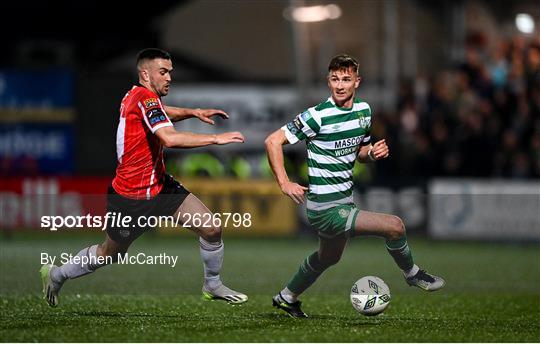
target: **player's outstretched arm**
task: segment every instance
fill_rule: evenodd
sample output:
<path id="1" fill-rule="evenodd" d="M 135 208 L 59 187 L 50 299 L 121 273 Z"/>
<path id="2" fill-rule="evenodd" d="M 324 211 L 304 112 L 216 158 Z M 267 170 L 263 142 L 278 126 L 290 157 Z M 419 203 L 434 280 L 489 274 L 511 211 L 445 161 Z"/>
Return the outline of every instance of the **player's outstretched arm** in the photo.
<path id="1" fill-rule="evenodd" d="M 227 113 L 222 110 L 216 109 L 199 109 L 183 108 L 168 106 L 163 106 L 170 120 L 173 122 L 179 121 L 190 118 L 197 118 L 202 121 L 209 124 L 213 125 L 215 122 L 211 118 L 214 116 L 219 116 L 224 119 L 228 119 L 229 117 Z"/>
<path id="2" fill-rule="evenodd" d="M 373 145 L 370 144 L 365 146 L 362 146 L 359 151 L 357 160 L 364 163 L 371 162 L 383 159 L 389 157 L 389 149 L 384 139 L 378 141 Z"/>
<path id="3" fill-rule="evenodd" d="M 239 132 L 228 132 L 220 134 L 210 135 L 212 134 L 199 134 L 188 132 L 177 132 L 172 125 L 158 129 L 155 134 L 160 140 L 163 145 L 168 148 L 192 148 L 205 146 L 214 144 L 221 145 L 232 143 L 244 143 L 244 136 Z"/>
<path id="4" fill-rule="evenodd" d="M 303 203 L 305 199 L 305 192 L 308 188 L 292 182 L 289 179 L 284 166 L 284 159 L 282 146 L 289 143 L 283 130 L 279 129 L 266 138 L 265 143 L 269 164 L 280 187 L 283 193 L 291 198 L 295 202 L 299 204 Z"/>

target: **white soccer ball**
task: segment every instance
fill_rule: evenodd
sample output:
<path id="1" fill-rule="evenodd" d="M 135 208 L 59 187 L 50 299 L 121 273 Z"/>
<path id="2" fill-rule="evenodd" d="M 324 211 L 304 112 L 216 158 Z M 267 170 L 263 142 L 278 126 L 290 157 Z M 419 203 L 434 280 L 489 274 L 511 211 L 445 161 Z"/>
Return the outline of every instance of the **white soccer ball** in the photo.
<path id="1" fill-rule="evenodd" d="M 354 283 L 351 289 L 350 298 L 353 308 L 361 314 L 368 316 L 376 315 L 381 313 L 388 307 L 391 297 L 389 288 L 381 278 L 374 276 L 364 276 Z"/>

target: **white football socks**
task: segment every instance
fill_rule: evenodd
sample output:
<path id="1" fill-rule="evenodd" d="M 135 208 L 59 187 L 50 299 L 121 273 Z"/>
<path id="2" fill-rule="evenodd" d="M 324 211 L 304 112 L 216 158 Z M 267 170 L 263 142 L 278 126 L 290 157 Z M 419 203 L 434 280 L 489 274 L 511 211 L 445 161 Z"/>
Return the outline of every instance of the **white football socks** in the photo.
<path id="1" fill-rule="evenodd" d="M 287 302 L 290 303 L 294 303 L 298 301 L 298 295 L 297 295 L 291 291 L 286 287 L 280 292 L 282 298 Z"/>
<path id="2" fill-rule="evenodd" d="M 54 267 L 51 271 L 51 277 L 54 282 L 62 284 L 66 280 L 75 278 L 86 275 L 107 264 L 105 259 L 98 259 L 97 252 L 98 245 L 94 245 L 89 247 L 82 249 L 73 260 L 59 267 Z M 204 273 L 204 284 L 206 288 L 212 290 L 217 288 L 222 285 L 221 279 L 219 274 L 223 264 L 224 246 L 222 241 L 216 242 L 209 242 L 201 237 L 199 238 L 200 248 L 200 254 L 203 261 Z"/>
<path id="3" fill-rule="evenodd" d="M 59 267 L 53 267 L 50 273 L 51 274 L 51 278 L 54 282 L 62 284 L 66 279 L 73 279 L 93 272 L 98 268 L 108 264 L 102 262 L 106 259 L 97 256 L 97 249 L 98 245 L 94 245 L 83 249 L 71 260 L 67 263 Z"/>
<path id="4" fill-rule="evenodd" d="M 216 242 L 209 242 L 201 237 L 199 238 L 200 248 L 200 252 L 201 258 L 203 262 L 204 274 L 204 287 L 210 290 L 214 290 L 221 286 L 222 284 L 219 273 L 222 267 L 223 262 L 224 250 L 224 246 L 222 241 Z"/>
<path id="5" fill-rule="evenodd" d="M 411 269 L 407 271 L 403 271 L 405 278 L 410 278 L 414 276 L 418 273 L 419 269 L 419 268 L 415 263 Z"/>

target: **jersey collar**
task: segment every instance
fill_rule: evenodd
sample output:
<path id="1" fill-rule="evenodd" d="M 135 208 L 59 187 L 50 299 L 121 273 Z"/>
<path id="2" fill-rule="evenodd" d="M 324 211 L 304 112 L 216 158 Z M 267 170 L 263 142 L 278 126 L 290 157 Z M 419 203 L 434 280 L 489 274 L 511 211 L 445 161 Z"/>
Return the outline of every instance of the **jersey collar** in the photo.
<path id="1" fill-rule="evenodd" d="M 344 107 L 340 107 L 336 105 L 335 101 L 333 99 L 331 95 L 328 99 L 328 101 L 338 109 L 342 111 L 349 111 L 353 109 L 354 105 L 355 101 L 356 103 L 357 98 L 354 97 L 353 100 L 353 104 L 352 106 L 348 108 Z"/>

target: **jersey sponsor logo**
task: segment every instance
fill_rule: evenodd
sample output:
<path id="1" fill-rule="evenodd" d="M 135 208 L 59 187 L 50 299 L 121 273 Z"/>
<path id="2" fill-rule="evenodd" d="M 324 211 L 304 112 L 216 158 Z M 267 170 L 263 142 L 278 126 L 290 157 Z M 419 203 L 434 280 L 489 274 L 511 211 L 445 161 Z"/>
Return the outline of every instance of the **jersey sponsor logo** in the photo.
<path id="1" fill-rule="evenodd" d="M 361 141 L 361 137 L 352 137 L 354 138 L 342 139 L 344 140 L 335 141 L 335 149 L 346 148 L 359 145 Z"/>
<path id="2" fill-rule="evenodd" d="M 355 146 L 353 147 L 351 147 L 338 150 L 334 151 L 336 157 L 345 156 L 350 154 L 356 152 L 357 147 Z"/>
<path id="3" fill-rule="evenodd" d="M 310 113 L 308 112 L 310 111 L 304 111 L 304 112 L 300 114 L 300 118 L 304 120 L 306 122 L 311 118 L 312 118 Z"/>
<path id="4" fill-rule="evenodd" d="M 153 126 L 156 124 L 167 120 L 163 112 L 158 108 L 159 109 L 153 109 L 149 110 L 146 114 L 150 125 Z"/>
<path id="5" fill-rule="evenodd" d="M 150 108 L 159 106 L 159 103 L 157 99 L 155 98 L 149 98 L 143 101 L 143 102 L 145 106 L 147 109 Z"/>

